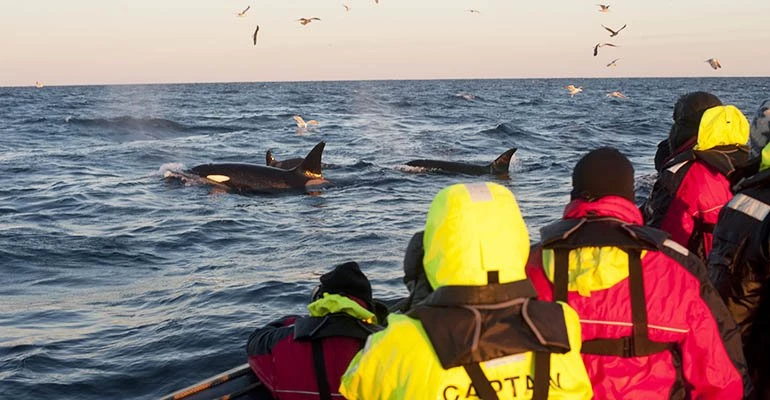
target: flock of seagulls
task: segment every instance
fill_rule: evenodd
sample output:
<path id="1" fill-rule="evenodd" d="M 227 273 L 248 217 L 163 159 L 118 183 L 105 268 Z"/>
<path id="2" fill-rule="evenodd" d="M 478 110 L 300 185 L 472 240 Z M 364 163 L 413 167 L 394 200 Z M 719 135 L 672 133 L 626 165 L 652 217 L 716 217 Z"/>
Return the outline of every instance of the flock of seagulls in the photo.
<path id="1" fill-rule="evenodd" d="M 610 38 L 615 38 L 627 27 L 627 23 L 617 29 L 614 29 L 603 24 L 600 25 L 610 34 Z M 603 47 L 620 47 L 614 43 L 604 42 L 598 42 L 593 48 L 593 55 L 594 57 L 598 56 L 599 49 Z M 578 87 L 570 84 L 570 85 L 564 87 L 572 97 L 583 91 L 582 86 Z M 722 66 L 717 58 L 710 58 L 704 61 L 714 70 L 720 69 Z M 605 94 L 608 97 L 623 99 L 627 98 L 624 94 L 619 91 L 615 91 Z M 610 10 L 610 4 L 597 4 L 600 13 L 608 13 Z M 606 67 L 611 68 L 617 67 L 617 63 L 621 58 L 616 58 L 606 64 Z"/>

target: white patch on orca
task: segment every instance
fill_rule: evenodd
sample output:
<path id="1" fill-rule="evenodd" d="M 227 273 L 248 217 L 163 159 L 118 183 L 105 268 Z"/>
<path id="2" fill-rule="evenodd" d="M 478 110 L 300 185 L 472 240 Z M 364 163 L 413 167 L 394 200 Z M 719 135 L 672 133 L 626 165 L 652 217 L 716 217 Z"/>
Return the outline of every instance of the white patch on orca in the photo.
<path id="1" fill-rule="evenodd" d="M 215 182 L 220 183 L 226 182 L 230 180 L 230 177 L 225 175 L 219 175 L 213 174 L 211 175 L 207 175 L 206 178 L 210 180 Z"/>

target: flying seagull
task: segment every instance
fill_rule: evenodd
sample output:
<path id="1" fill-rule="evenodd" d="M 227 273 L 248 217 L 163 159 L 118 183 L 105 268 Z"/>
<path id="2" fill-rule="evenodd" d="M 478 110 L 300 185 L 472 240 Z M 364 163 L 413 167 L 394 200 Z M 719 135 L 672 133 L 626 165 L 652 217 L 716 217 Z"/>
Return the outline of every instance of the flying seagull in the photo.
<path id="1" fill-rule="evenodd" d="M 259 25 L 257 25 L 255 30 L 252 36 L 253 40 L 253 44 L 256 45 L 257 41 L 257 36 L 259 29 Z"/>
<path id="2" fill-rule="evenodd" d="M 480 11 L 475 9 L 467 9 L 469 10 L 465 10 L 468 11 L 470 13 L 480 13 Z"/>
<path id="3" fill-rule="evenodd" d="M 575 96 L 574 95 L 583 91 L 582 86 L 580 87 L 575 87 L 574 85 L 570 84 L 570 85 L 563 87 L 566 88 L 569 92 L 571 97 Z"/>
<path id="4" fill-rule="evenodd" d="M 605 66 L 608 67 L 615 67 L 617 66 L 616 62 L 620 60 L 619 58 L 613 60 Z"/>
<path id="5" fill-rule="evenodd" d="M 250 8 L 250 6 L 247 6 L 244 10 L 238 13 L 237 14 L 238 17 L 244 17 L 246 13 Z"/>
<path id="6" fill-rule="evenodd" d="M 610 5 L 597 4 L 600 8 L 599 12 L 609 12 L 609 9 Z"/>
<path id="7" fill-rule="evenodd" d="M 601 26 L 604 27 L 607 31 L 611 32 L 610 37 L 614 37 L 618 35 L 627 25 L 625 23 L 621 28 L 616 31 L 603 25 Z"/>
<path id="8" fill-rule="evenodd" d="M 349 11 L 350 11 L 350 6 L 346 4 L 343 4 L 343 8 L 344 7 L 346 12 Z"/>
<path id="9" fill-rule="evenodd" d="M 704 61 L 706 62 L 715 70 L 716 70 L 722 67 L 718 59 L 716 58 L 711 58 Z"/>
<path id="10" fill-rule="evenodd" d="M 619 91 L 614 91 L 610 93 L 607 93 L 606 96 L 609 97 L 613 97 L 617 98 L 624 99 L 627 97 Z"/>
<path id="11" fill-rule="evenodd" d="M 597 43 L 594 47 L 593 55 L 596 56 L 598 55 L 598 49 L 601 47 L 607 46 L 614 47 L 619 47 L 615 45 L 610 43 Z"/>
<path id="12" fill-rule="evenodd" d="M 301 116 L 297 115 L 296 115 L 294 116 L 293 117 L 296 122 L 297 126 L 297 127 L 303 129 L 308 128 L 308 125 L 318 125 L 318 122 L 315 120 L 310 120 L 306 122 Z"/>
<path id="13" fill-rule="evenodd" d="M 320 20 L 320 18 L 316 17 L 312 17 L 310 18 L 300 18 L 296 21 L 299 21 L 303 26 L 308 24 L 315 20 L 321 21 Z"/>

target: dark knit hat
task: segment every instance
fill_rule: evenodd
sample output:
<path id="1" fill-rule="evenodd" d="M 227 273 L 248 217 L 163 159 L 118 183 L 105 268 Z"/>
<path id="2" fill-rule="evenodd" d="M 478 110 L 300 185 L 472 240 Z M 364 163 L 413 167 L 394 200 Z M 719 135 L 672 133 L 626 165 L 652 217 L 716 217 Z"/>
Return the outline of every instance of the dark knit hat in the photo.
<path id="1" fill-rule="evenodd" d="M 614 148 L 602 147 L 588 153 L 580 159 L 573 170 L 571 199 L 582 199 L 592 201 L 605 196 L 612 195 L 623 197 L 633 202 L 635 198 L 634 187 L 634 169 L 628 158 Z"/>
<path id="2" fill-rule="evenodd" d="M 324 293 L 337 294 L 356 297 L 369 305 L 373 304 L 372 288 L 370 282 L 360 269 L 359 265 L 355 262 L 348 262 L 335 266 L 333 270 L 321 276 L 320 279 L 321 284 L 319 290 L 319 294 Z"/>
<path id="3" fill-rule="evenodd" d="M 701 118 L 704 112 L 710 108 L 722 105 L 721 100 L 716 96 L 707 92 L 699 91 L 685 94 L 678 99 L 674 107 L 673 117 L 674 123 L 669 134 L 669 144 L 672 152 L 674 152 L 687 142 L 697 137 Z"/>

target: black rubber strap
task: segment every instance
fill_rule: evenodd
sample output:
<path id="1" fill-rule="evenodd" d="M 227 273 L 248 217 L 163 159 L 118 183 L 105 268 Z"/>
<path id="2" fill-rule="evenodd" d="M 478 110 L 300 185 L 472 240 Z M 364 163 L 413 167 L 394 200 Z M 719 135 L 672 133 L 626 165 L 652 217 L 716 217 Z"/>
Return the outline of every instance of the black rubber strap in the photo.
<path id="1" fill-rule="evenodd" d="M 550 383 L 550 353 L 546 352 L 535 352 L 534 355 L 535 370 L 534 381 L 534 390 L 532 400 L 547 400 L 548 398 Z"/>
<path id="2" fill-rule="evenodd" d="M 633 330 L 631 346 L 635 355 L 641 354 L 642 350 L 640 346 L 648 341 L 648 325 L 645 295 L 645 291 L 641 261 L 641 253 L 637 250 L 627 250 L 628 255 L 630 296 L 632 316 Z"/>
<path id="3" fill-rule="evenodd" d="M 569 277 L 569 249 L 558 248 L 554 249 L 554 293 L 553 300 L 558 301 L 567 302 L 567 298 Z"/>
<path id="4" fill-rule="evenodd" d="M 463 366 L 471 380 L 477 395 L 482 400 L 498 400 L 499 398 L 496 393 L 491 384 L 478 363 L 474 363 Z"/>
<path id="5" fill-rule="evenodd" d="M 319 398 L 322 400 L 331 400 L 332 398 L 327 376 L 325 365 L 322 343 L 322 340 L 311 340 L 312 354 L 316 378 L 319 394 Z"/>

